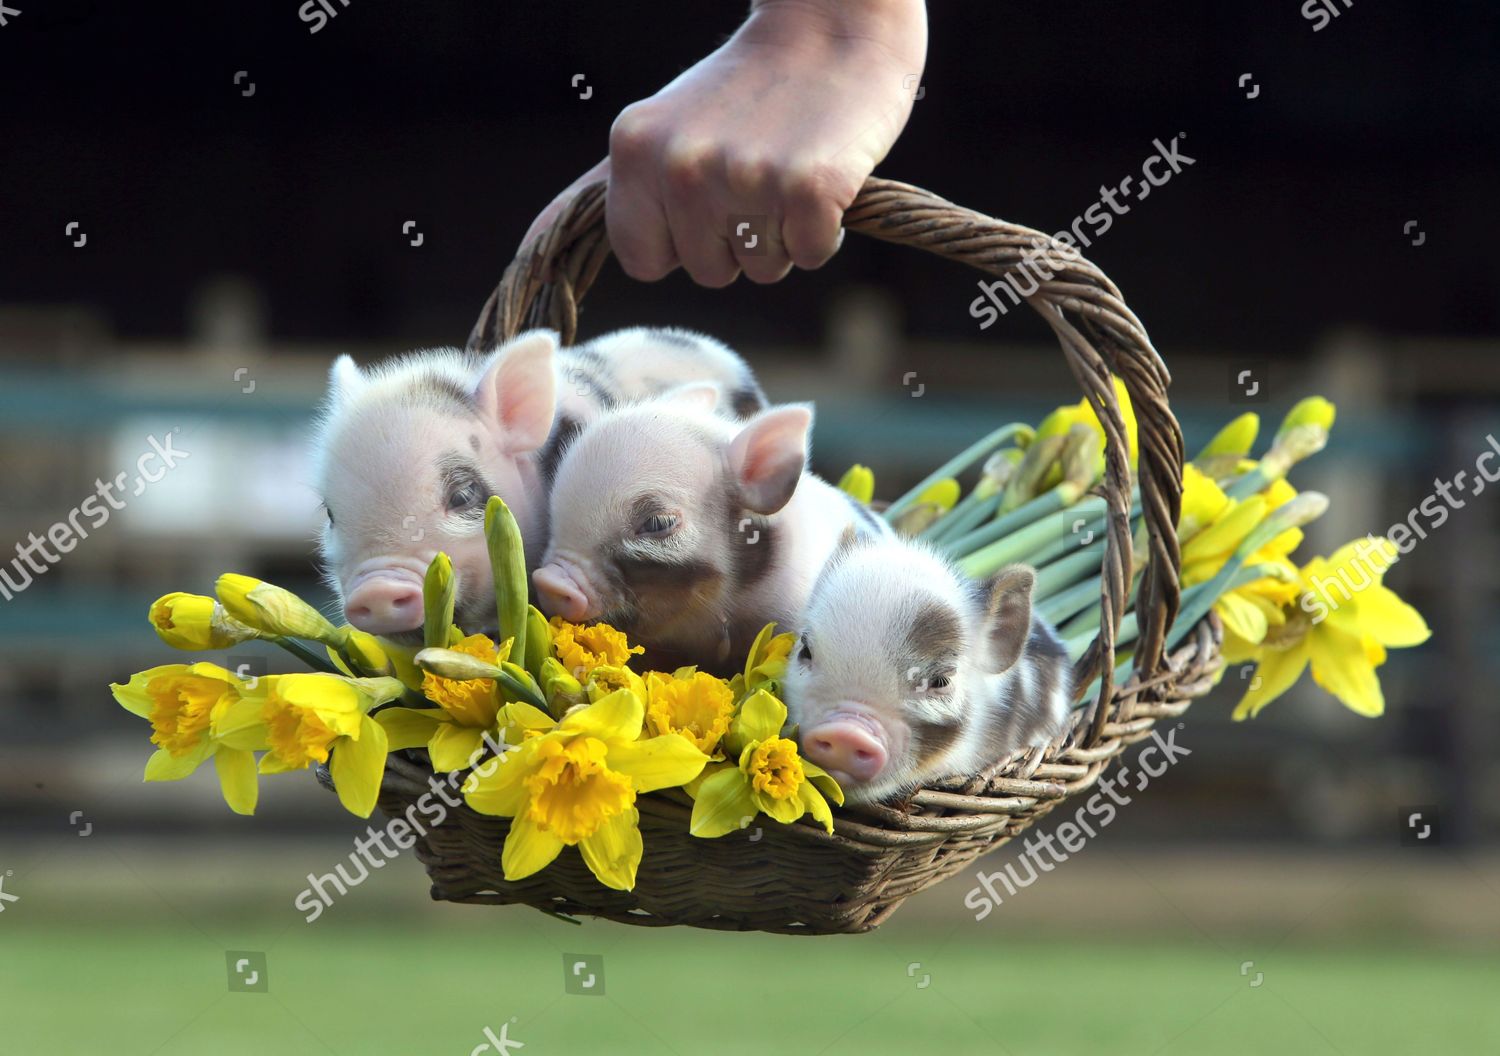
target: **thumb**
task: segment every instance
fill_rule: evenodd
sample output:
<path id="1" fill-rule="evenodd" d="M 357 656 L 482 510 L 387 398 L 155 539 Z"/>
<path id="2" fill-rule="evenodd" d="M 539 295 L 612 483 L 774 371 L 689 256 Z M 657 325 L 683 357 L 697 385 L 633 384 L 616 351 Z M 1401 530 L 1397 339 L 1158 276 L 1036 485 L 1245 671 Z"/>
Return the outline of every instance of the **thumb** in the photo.
<path id="1" fill-rule="evenodd" d="M 522 240 L 519 249 L 528 245 L 556 220 L 562 211 L 583 187 L 601 180 L 608 180 L 610 173 L 610 163 L 607 157 L 582 175 L 555 197 L 537 216 L 533 221 Z"/>

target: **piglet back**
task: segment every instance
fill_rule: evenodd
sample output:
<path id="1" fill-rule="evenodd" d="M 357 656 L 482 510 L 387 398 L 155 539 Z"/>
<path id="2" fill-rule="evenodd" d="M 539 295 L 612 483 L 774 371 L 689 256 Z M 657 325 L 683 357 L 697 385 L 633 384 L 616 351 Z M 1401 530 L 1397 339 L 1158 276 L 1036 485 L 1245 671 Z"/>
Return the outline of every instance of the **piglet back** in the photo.
<path id="1" fill-rule="evenodd" d="M 993 676 L 992 695 L 985 717 L 984 755 L 986 764 L 992 763 L 1021 749 L 1048 743 L 1063 731 L 1072 711 L 1073 685 L 1072 663 L 1063 644 L 1052 626 L 1040 615 L 1033 615 L 1026 645 L 1015 663 L 999 675 Z"/>

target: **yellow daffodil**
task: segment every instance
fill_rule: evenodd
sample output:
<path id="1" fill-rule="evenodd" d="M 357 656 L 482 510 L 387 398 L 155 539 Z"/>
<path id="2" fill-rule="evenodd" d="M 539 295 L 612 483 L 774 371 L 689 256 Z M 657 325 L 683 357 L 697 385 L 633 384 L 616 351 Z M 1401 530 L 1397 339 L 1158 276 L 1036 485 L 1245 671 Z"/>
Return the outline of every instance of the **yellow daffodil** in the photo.
<path id="1" fill-rule="evenodd" d="M 707 755 L 715 756 L 721 740 L 728 731 L 735 707 L 734 696 L 727 682 L 710 674 L 688 669 L 671 675 L 651 671 L 646 677 L 647 694 L 646 722 L 648 730 L 657 735 L 679 733 Z"/>
<path id="2" fill-rule="evenodd" d="M 223 743 L 232 747 L 264 746 L 267 750 L 260 760 L 259 773 L 268 774 L 304 769 L 315 763 L 328 763 L 341 803 L 356 816 L 368 817 L 374 808 L 383 775 L 388 743 L 385 731 L 367 712 L 401 694 L 404 686 L 393 678 L 353 679 L 325 673 L 300 673 L 262 677 L 255 691 L 232 703 L 216 722 L 216 732 Z"/>
<path id="3" fill-rule="evenodd" d="M 787 718 L 786 705 L 763 689 L 745 698 L 723 742 L 732 762 L 721 763 L 688 788 L 695 801 L 689 829 L 693 835 L 706 838 L 717 837 L 744 827 L 759 812 L 787 825 L 808 813 L 831 834 L 833 827 L 832 813 L 825 796 L 841 806 L 844 795 L 834 779 L 820 768 L 800 756 L 795 742 L 781 735 Z"/>
<path id="4" fill-rule="evenodd" d="M 1272 628 L 1260 644 L 1226 637 L 1225 656 L 1230 663 L 1257 660 L 1256 679 L 1233 713 L 1236 720 L 1252 717 L 1295 683 L 1309 665 L 1315 681 L 1355 712 L 1368 716 L 1382 715 L 1385 705 L 1375 669 L 1386 660 L 1386 647 L 1407 647 L 1423 643 L 1431 634 L 1421 615 L 1382 583 L 1384 573 L 1396 559 L 1397 549 L 1386 539 L 1372 538 L 1343 546 L 1329 558 L 1314 558 L 1300 571 L 1300 595 L 1295 606 L 1287 608 L 1282 625 Z"/>
<path id="5" fill-rule="evenodd" d="M 781 684 L 796 637 L 794 633 L 775 634 L 776 625 L 770 622 L 759 632 L 748 653 L 744 671 L 735 677 L 730 684 L 736 700 L 764 688 L 774 696 L 779 696 Z"/>
<path id="6" fill-rule="evenodd" d="M 496 730 L 498 713 L 504 701 L 494 678 L 446 678 L 429 670 L 424 673 L 422 692 L 437 708 L 391 707 L 378 712 L 375 718 L 385 729 L 392 750 L 424 747 L 428 750 L 435 772 L 451 772 L 472 766 L 482 749 L 485 735 Z M 482 633 L 464 637 L 452 647 L 452 651 L 482 662 L 477 667 L 494 666 L 508 659 L 512 643 L 509 639 L 499 646 Z"/>
<path id="7" fill-rule="evenodd" d="M 1184 466 L 1184 487 L 1178 534 L 1182 544 L 1182 585 L 1187 588 L 1213 579 L 1253 530 L 1273 511 L 1297 496 L 1295 490 L 1284 479 L 1271 482 L 1263 493 L 1242 501 L 1231 500 L 1214 480 L 1191 463 Z M 1282 623 L 1282 608 L 1297 596 L 1296 570 L 1287 557 L 1303 540 L 1301 529 L 1293 527 L 1275 536 L 1248 559 L 1247 563 L 1280 569 L 1279 575 L 1259 579 L 1220 596 L 1214 606 L 1229 632 L 1252 642 L 1261 642 L 1270 627 Z"/>
<path id="8" fill-rule="evenodd" d="M 185 778 L 207 759 L 213 757 L 225 800 L 236 813 L 253 814 L 257 797 L 254 749 L 266 747 L 263 742 L 241 743 L 238 747 L 224 744 L 216 734 L 216 725 L 244 696 L 247 684 L 216 664 L 164 665 L 134 675 L 127 684 L 111 684 L 114 697 L 126 710 L 151 722 L 153 729 L 151 740 L 158 747 L 145 768 L 146 781 L 170 781 Z"/>
<path id="9" fill-rule="evenodd" d="M 164 595 L 153 603 L 149 611 L 151 625 L 163 642 L 174 648 L 194 651 L 224 649 L 260 636 L 255 629 L 229 617 L 222 605 L 213 598 L 181 592 Z"/>
<path id="10" fill-rule="evenodd" d="M 641 739 L 645 711 L 639 697 L 623 689 L 570 713 L 547 732 L 525 739 L 496 764 L 471 774 L 462 787 L 469 805 L 479 812 L 513 819 L 501 856 L 506 880 L 524 879 L 549 865 L 565 846 L 578 846 L 586 864 L 603 885 L 624 891 L 633 888 L 643 849 L 635 800 L 638 794 L 685 784 L 699 774 L 709 757 L 676 733 Z"/>
<path id="11" fill-rule="evenodd" d="M 628 664 L 630 656 L 643 653 L 644 647 L 630 646 L 624 634 L 606 624 L 579 625 L 554 617 L 549 621 L 553 637 L 553 649 L 557 659 L 569 673 L 581 681 L 585 681 L 594 668 L 601 665 L 622 666 Z"/>

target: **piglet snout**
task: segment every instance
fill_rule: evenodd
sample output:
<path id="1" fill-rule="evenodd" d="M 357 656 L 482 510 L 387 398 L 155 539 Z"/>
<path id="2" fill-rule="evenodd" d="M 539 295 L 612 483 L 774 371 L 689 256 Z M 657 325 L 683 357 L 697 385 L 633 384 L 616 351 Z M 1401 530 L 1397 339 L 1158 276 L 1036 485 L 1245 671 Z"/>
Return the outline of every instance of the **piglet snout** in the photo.
<path id="1" fill-rule="evenodd" d="M 852 720 L 843 719 L 827 722 L 804 733 L 802 748 L 804 755 L 818 765 L 838 776 L 846 775 L 858 782 L 868 782 L 878 776 L 885 766 L 888 756 L 886 748 L 865 726 Z"/>
<path id="2" fill-rule="evenodd" d="M 415 575 L 403 570 L 390 570 L 363 575 L 357 582 L 345 600 L 345 615 L 351 625 L 370 634 L 389 635 L 420 629 L 424 619 L 422 583 Z"/>
<path id="3" fill-rule="evenodd" d="M 579 622 L 592 618 L 595 614 L 588 594 L 575 575 L 568 568 L 556 563 L 547 563 L 534 570 L 532 578 L 538 594 L 540 608 L 549 615 L 554 615 L 571 622 Z"/>

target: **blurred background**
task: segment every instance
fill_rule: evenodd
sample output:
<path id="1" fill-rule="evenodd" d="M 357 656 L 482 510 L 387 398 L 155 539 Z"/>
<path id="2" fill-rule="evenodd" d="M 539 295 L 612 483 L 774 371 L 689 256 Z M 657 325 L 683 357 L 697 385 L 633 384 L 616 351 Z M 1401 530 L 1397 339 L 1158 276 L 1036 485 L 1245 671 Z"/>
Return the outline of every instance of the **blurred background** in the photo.
<path id="1" fill-rule="evenodd" d="M 559 923 L 525 909 L 435 906 L 412 859 L 391 863 L 310 925 L 291 900 L 365 829 L 308 777 L 265 781 L 256 818 L 231 815 L 206 771 L 181 785 L 142 784 L 148 731 L 111 701 L 106 684 L 172 657 L 145 625 L 146 605 L 167 590 L 207 591 L 225 569 L 265 577 L 319 601 L 307 429 L 335 354 L 370 363 L 408 348 L 460 344 L 534 214 L 605 151 L 610 121 L 731 33 L 744 5 L 694 2 L 428 5 L 332 0 L 316 34 L 295 2 L 149 5 L 9 0 L 0 19 L 0 563 L 13 577 L 0 610 L 0 1053 L 466 1053 L 507 1029 L 535 1052 L 909 1052 L 1423 1053 L 1500 1045 L 1493 986 L 1500 963 L 1500 732 L 1495 689 L 1499 522 L 1492 492 L 1463 498 L 1386 580 L 1428 618 L 1434 638 L 1381 668 L 1388 714 L 1362 720 L 1307 680 L 1251 723 L 1231 723 L 1236 677 L 1190 709 L 1176 742 L 1192 750 L 1080 853 L 979 920 L 963 903 L 976 875 L 1017 861 L 1015 844 L 917 898 L 874 935 L 802 940 Z M 1500 95 L 1493 70 L 1500 12 L 1481 0 L 1432 6 L 1281 0 L 1274 4 L 943 4 L 932 12 L 930 59 L 909 129 L 879 172 L 1045 232 L 1063 229 L 1173 136 L 1192 163 L 1119 216 L 1085 253 L 1117 281 L 1168 362 L 1190 453 L 1247 408 L 1274 424 L 1299 397 L 1318 392 L 1339 405 L 1331 445 L 1295 477 L 1335 499 L 1299 557 L 1389 528 L 1500 440 L 1500 275 L 1492 197 L 1500 181 Z M 889 496 L 996 423 L 1037 418 L 1078 395 L 1042 321 L 1017 310 L 982 332 L 970 311 L 977 273 L 855 237 L 826 268 L 771 286 L 700 290 L 680 274 L 645 287 L 608 265 L 585 308 L 585 334 L 641 323 L 699 327 L 744 351 L 773 398 L 817 401 L 816 467 L 833 478 L 860 460 Z M 120 472 L 133 481 L 107 521 L 20 588 L 8 551 L 57 524 Z M 573 955 L 602 956 L 605 1001 L 564 992 Z M 246 951 L 270 978 L 266 993 L 233 990 Z M 178 465 L 140 461 L 170 437 Z"/>

